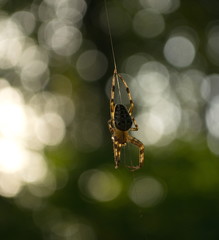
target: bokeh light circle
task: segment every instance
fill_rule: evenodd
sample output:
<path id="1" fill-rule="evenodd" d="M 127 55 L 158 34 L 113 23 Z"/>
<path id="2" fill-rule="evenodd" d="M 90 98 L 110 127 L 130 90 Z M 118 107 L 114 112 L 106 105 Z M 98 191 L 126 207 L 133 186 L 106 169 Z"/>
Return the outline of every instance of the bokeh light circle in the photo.
<path id="1" fill-rule="evenodd" d="M 141 88 L 144 89 L 145 92 L 154 93 L 158 93 L 162 92 L 166 89 L 169 84 L 169 74 L 167 68 L 162 64 L 158 62 L 154 61 L 152 61 L 145 63 L 140 69 L 138 75 L 137 80 Z"/>
<path id="2" fill-rule="evenodd" d="M 151 207 L 156 205 L 163 199 L 165 195 L 165 191 L 163 186 L 157 179 L 147 176 L 149 177 L 143 177 L 136 180 L 131 186 L 129 190 L 129 196 L 132 201 L 137 205 L 141 207 Z"/>
<path id="3" fill-rule="evenodd" d="M 192 42 L 187 38 L 183 36 L 173 36 L 168 39 L 164 47 L 164 55 L 167 61 L 171 64 L 176 67 L 186 67 L 190 65 L 193 61 L 195 57 L 196 53 L 195 47 L 194 46 Z"/>
<path id="4" fill-rule="evenodd" d="M 89 50 L 84 52 L 79 56 L 79 57 L 76 64 L 76 67 L 80 76 L 85 80 L 88 81 L 95 81 L 101 78 L 105 73 L 107 69 L 108 63 L 106 58 L 104 54 L 101 52 L 97 50 Z"/>
<path id="5" fill-rule="evenodd" d="M 35 129 L 36 134 L 38 138 L 43 144 L 52 146 L 57 145 L 62 141 L 65 135 L 65 125 L 63 120 L 58 114 L 54 113 L 47 113 L 43 115 L 42 115 L 37 122 Z"/>
<path id="6" fill-rule="evenodd" d="M 60 26 L 55 29 L 54 33 L 51 38 L 51 46 L 54 51 L 58 54 L 65 56 L 69 56 L 75 53 L 79 48 L 82 42 L 82 36 L 80 31 L 76 28 L 72 26 L 62 25 L 64 26 Z"/>
<path id="7" fill-rule="evenodd" d="M 164 31 L 165 27 L 165 22 L 163 16 L 157 12 L 151 9 L 143 9 L 136 13 L 133 20 L 133 28 L 136 33 L 140 36 L 144 38 L 153 38 L 159 35 Z"/>
<path id="8" fill-rule="evenodd" d="M 26 11 L 18 11 L 12 15 L 12 19 L 18 23 L 26 35 L 30 35 L 34 30 L 36 24 L 36 20 L 34 14 L 30 12 Z"/>
<path id="9" fill-rule="evenodd" d="M 210 104 L 210 108 L 208 110 L 206 115 L 206 119 L 207 127 L 211 135 L 218 139 L 219 139 L 219 96 L 213 98 Z"/>
<path id="10" fill-rule="evenodd" d="M 210 102 L 213 98 L 218 96 L 219 82 L 219 75 L 218 73 L 214 73 L 209 75 L 204 78 L 202 83 L 201 86 L 201 94 L 204 100 Z"/>
<path id="11" fill-rule="evenodd" d="M 104 202 L 112 201 L 114 199 L 120 194 L 121 190 L 121 185 L 120 183 L 114 175 L 109 172 L 104 171 L 96 169 L 90 169 L 92 170 L 88 170 L 81 175 L 79 179 L 79 187 L 82 192 L 83 193 L 87 196 L 97 201 Z"/>

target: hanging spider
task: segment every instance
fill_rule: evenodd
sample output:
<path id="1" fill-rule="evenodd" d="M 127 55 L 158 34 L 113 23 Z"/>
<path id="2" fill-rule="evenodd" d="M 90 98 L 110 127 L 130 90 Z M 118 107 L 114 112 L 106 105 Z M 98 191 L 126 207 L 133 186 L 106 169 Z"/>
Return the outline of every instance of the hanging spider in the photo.
<path id="1" fill-rule="evenodd" d="M 132 115 L 132 112 L 134 107 L 134 103 L 131 96 L 130 90 L 126 82 L 121 75 L 117 73 L 116 66 L 113 74 L 111 90 L 110 108 L 110 112 L 111 118 L 108 122 L 109 129 L 112 135 L 113 147 L 114 154 L 115 168 L 118 168 L 120 161 L 121 146 L 125 146 L 129 142 L 135 145 L 139 148 L 139 162 L 137 166 L 127 166 L 133 171 L 138 169 L 142 167 L 144 160 L 144 146 L 142 142 L 135 138 L 129 135 L 129 131 L 138 131 L 138 126 L 135 119 Z M 117 79 L 117 81 L 121 80 L 125 87 L 129 99 L 130 105 L 128 110 L 123 104 L 115 104 L 114 97 L 115 99 L 115 83 Z M 134 124 L 134 127 L 131 126 Z"/>

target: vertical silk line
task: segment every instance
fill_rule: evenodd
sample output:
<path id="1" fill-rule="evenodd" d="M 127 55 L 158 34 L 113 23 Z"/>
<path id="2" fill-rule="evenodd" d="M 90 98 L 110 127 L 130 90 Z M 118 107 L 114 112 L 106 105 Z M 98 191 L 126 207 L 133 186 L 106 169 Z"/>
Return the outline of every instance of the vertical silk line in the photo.
<path id="1" fill-rule="evenodd" d="M 117 67 L 114 48 L 112 37 L 110 25 L 109 16 L 107 5 L 107 4 L 106 0 L 104 0 L 105 7 L 106 17 L 108 29 L 110 41 L 111 48 L 112 54 L 114 65 L 114 76 L 115 76 L 118 88 L 120 103 L 122 103 L 122 99 L 121 94 L 119 81 L 117 71 Z"/>

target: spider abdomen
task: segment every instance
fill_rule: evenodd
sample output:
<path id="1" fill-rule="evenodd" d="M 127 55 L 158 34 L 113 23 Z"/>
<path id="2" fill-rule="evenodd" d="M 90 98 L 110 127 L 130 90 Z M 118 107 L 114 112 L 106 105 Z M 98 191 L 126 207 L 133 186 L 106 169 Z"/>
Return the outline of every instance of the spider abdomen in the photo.
<path id="1" fill-rule="evenodd" d="M 130 115 L 127 110 L 125 106 L 121 104 L 116 104 L 115 109 L 115 113 L 114 117 L 115 123 L 116 128 L 122 131 L 126 131 L 131 128 L 132 124 L 132 120 Z"/>

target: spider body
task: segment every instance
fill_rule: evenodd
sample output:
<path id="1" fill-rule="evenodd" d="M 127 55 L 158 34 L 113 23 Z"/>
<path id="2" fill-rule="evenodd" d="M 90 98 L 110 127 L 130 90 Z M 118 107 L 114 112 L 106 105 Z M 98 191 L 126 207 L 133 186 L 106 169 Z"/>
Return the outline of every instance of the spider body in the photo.
<path id="1" fill-rule="evenodd" d="M 128 112 L 128 111 L 124 105 L 120 104 L 116 104 L 115 109 L 114 115 L 115 125 L 118 130 L 122 131 L 126 131 L 130 129 L 133 123 L 131 117 Z"/>
<path id="2" fill-rule="evenodd" d="M 118 74 L 116 68 L 115 68 L 112 80 L 111 94 L 110 107 L 110 112 L 111 118 L 108 122 L 109 129 L 112 135 L 114 155 L 115 168 L 118 168 L 120 161 L 121 147 L 127 145 L 125 144 L 129 142 L 135 145 L 139 148 L 139 162 L 137 166 L 128 166 L 132 170 L 136 170 L 142 167 L 144 160 L 144 147 L 143 143 L 129 134 L 129 131 L 138 131 L 138 126 L 133 116 L 132 117 L 132 112 L 134 107 L 134 103 L 132 99 L 130 91 L 127 84 L 120 74 Z M 128 95 L 130 105 L 128 109 L 122 104 L 115 104 L 114 97 L 115 99 L 115 83 L 116 79 L 117 81 L 121 80 L 125 87 Z M 134 124 L 134 127 L 131 126 Z"/>

